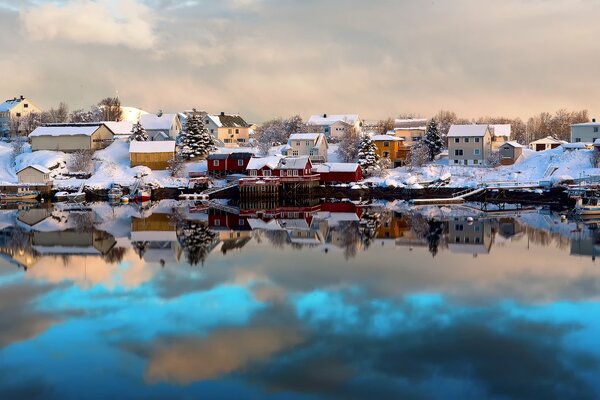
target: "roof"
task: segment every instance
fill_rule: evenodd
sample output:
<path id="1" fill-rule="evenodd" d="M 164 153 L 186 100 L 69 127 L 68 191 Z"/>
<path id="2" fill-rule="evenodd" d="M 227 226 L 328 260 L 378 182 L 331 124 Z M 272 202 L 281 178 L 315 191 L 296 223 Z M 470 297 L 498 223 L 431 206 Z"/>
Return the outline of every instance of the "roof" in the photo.
<path id="1" fill-rule="evenodd" d="M 114 134 L 119 135 L 128 135 L 132 134 L 133 122 L 127 121 L 103 121 L 105 122 L 101 122 L 106 125 Z"/>
<path id="2" fill-rule="evenodd" d="M 577 126 L 584 127 L 588 126 L 591 127 L 598 127 L 600 126 L 600 122 L 587 122 L 583 123 L 580 123 L 572 124 L 571 127 L 579 127 Z"/>
<path id="3" fill-rule="evenodd" d="M 207 158 L 207 160 L 220 160 L 227 159 L 229 156 L 229 154 L 219 153 L 215 153 L 213 154 L 209 154 Z"/>
<path id="4" fill-rule="evenodd" d="M 317 140 L 321 134 L 322 133 L 294 133 L 296 134 L 291 134 L 288 139 L 288 144 L 290 141 L 297 140 Z"/>
<path id="5" fill-rule="evenodd" d="M 129 153 L 173 153 L 175 150 L 175 141 L 131 141 L 130 146 Z"/>
<path id="6" fill-rule="evenodd" d="M 249 159 L 254 156 L 254 154 L 249 152 L 231 152 L 233 153 L 229 153 L 230 158 L 235 159 Z"/>
<path id="7" fill-rule="evenodd" d="M 104 123 L 82 123 L 80 124 L 50 124 L 43 126 L 37 127 L 34 131 L 29 134 L 29 137 L 52 136 L 90 136 L 96 132 Z"/>
<path id="8" fill-rule="evenodd" d="M 249 127 L 249 125 L 240 115 L 232 114 L 208 114 L 207 117 L 209 117 L 218 127 L 243 128 Z"/>
<path id="9" fill-rule="evenodd" d="M 177 114 L 163 114 L 160 116 L 153 114 L 145 114 L 140 116 L 140 121 L 141 125 L 147 130 L 165 130 L 169 131 L 174 121 L 176 117 L 177 119 Z"/>
<path id="10" fill-rule="evenodd" d="M 9 99 L 0 104 L 0 112 L 5 112 L 11 110 L 11 109 L 27 99 L 18 97 L 17 98 Z"/>
<path id="11" fill-rule="evenodd" d="M 427 124 L 428 120 L 429 119 L 423 118 L 406 118 L 404 119 L 395 119 L 394 122 L 394 126 L 397 127 L 402 127 L 406 128 L 413 127 L 419 127 Z"/>
<path id="12" fill-rule="evenodd" d="M 397 136 L 390 135 L 384 134 L 386 135 L 375 135 L 370 138 L 374 141 L 404 141 L 404 138 L 397 137 Z"/>
<path id="13" fill-rule="evenodd" d="M 509 138 L 510 138 L 511 132 L 511 125 L 509 124 L 489 124 L 490 128 L 492 128 L 492 132 L 494 136 L 503 136 Z"/>
<path id="14" fill-rule="evenodd" d="M 345 172 L 356 172 L 360 168 L 359 164 L 355 163 L 324 163 L 316 166 L 315 169 L 317 173 Z"/>
<path id="15" fill-rule="evenodd" d="M 447 137 L 481 137 L 485 136 L 485 135 L 488 130 L 488 125 L 482 124 L 471 124 L 469 125 L 451 125 L 450 129 L 448 133 Z"/>
<path id="16" fill-rule="evenodd" d="M 519 142 L 513 141 L 508 141 L 504 143 L 503 142 L 502 146 L 507 145 L 509 145 L 516 148 L 524 148 L 525 146 L 518 143 Z"/>
<path id="17" fill-rule="evenodd" d="M 282 157 L 278 155 L 273 156 L 261 157 L 251 157 L 247 166 L 247 170 L 258 170 L 266 166 L 271 169 L 277 168 L 279 161 Z"/>
<path id="18" fill-rule="evenodd" d="M 586 149 L 587 147 L 586 143 L 581 142 L 577 142 L 575 143 L 563 143 L 562 146 L 563 148 L 568 149 Z"/>
<path id="19" fill-rule="evenodd" d="M 547 136 L 547 137 L 536 140 L 529 143 L 530 145 L 533 144 L 541 144 L 548 143 L 553 144 L 558 143 L 560 144 L 565 143 L 567 142 L 551 137 L 552 136 Z"/>
<path id="20" fill-rule="evenodd" d="M 319 115 L 311 115 L 307 122 L 308 125 L 331 125 L 339 121 L 344 122 L 350 124 L 354 124 L 359 118 L 358 114 L 321 114 Z"/>
<path id="21" fill-rule="evenodd" d="M 33 168 L 45 174 L 50 173 L 50 170 L 38 164 L 32 164 L 34 165 L 30 165 L 23 167 L 17 171 L 17 174 L 24 170 L 28 168 Z"/>
<path id="22" fill-rule="evenodd" d="M 392 132 L 401 131 L 412 131 L 417 130 L 422 131 L 426 131 L 426 126 L 421 126 L 405 126 L 397 127 L 393 128 Z"/>
<path id="23" fill-rule="evenodd" d="M 280 159 L 278 169 L 304 169 L 309 161 L 309 156 L 300 156 L 298 157 L 288 157 Z"/>

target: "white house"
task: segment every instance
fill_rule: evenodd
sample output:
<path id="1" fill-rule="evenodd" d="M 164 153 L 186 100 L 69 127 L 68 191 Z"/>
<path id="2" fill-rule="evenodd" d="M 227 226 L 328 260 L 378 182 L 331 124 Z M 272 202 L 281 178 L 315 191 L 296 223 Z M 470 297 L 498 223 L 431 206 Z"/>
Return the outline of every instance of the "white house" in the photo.
<path id="1" fill-rule="evenodd" d="M 128 121 L 104 121 L 103 123 L 113 132 L 115 140 L 128 140 L 131 135 L 134 122 Z"/>
<path id="2" fill-rule="evenodd" d="M 19 182 L 19 183 L 32 184 L 47 184 L 51 182 L 50 175 L 50 170 L 44 167 L 37 164 L 26 166 L 16 172 Z"/>
<path id="3" fill-rule="evenodd" d="M 287 145 L 283 147 L 282 154 L 286 156 L 309 156 L 311 162 L 318 163 L 327 161 L 327 156 L 328 144 L 324 133 L 297 133 L 291 135 L 288 139 Z"/>
<path id="4" fill-rule="evenodd" d="M 23 118 L 32 113 L 39 113 L 42 111 L 23 96 L 22 96 L 7 100 L 0 104 L 0 136 L 8 136 L 11 129 L 11 122 L 14 121 L 17 125 L 17 129 L 18 133 L 23 133 L 23 129 L 19 123 L 19 119 Z"/>
<path id="5" fill-rule="evenodd" d="M 322 114 L 320 115 L 313 115 L 308 119 L 307 124 L 318 128 L 317 130 L 325 134 L 326 138 L 339 139 L 353 126 L 359 133 L 362 130 L 363 122 L 357 114 Z"/>
<path id="6" fill-rule="evenodd" d="M 543 151 L 556 148 L 567 142 L 554 138 L 548 135 L 547 137 L 536 140 L 529 143 L 529 149 L 536 151 Z"/>
<path id="7" fill-rule="evenodd" d="M 600 139 L 600 123 L 596 122 L 596 120 L 592 118 L 592 122 L 573 124 L 571 126 L 571 133 L 570 142 L 573 143 L 594 143 L 596 139 Z"/>
<path id="8" fill-rule="evenodd" d="M 154 141 L 175 140 L 181 131 L 182 129 L 181 123 L 177 114 L 143 114 L 140 119 L 140 123 L 147 133 L 150 140 Z"/>
<path id="9" fill-rule="evenodd" d="M 460 165 L 477 166 L 484 165 L 488 157 L 492 150 L 492 133 L 488 124 L 472 124 L 470 125 L 452 125 L 447 135 L 448 141 L 448 153 L 449 165 Z"/>

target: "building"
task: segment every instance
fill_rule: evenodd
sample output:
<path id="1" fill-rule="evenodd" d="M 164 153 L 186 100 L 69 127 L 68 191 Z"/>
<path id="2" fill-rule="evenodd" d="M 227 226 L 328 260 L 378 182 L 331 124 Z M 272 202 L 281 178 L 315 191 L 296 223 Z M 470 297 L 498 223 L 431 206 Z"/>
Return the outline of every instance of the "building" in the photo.
<path id="1" fill-rule="evenodd" d="M 232 174 L 246 174 L 247 166 L 250 160 L 254 155 L 248 152 L 233 152 L 228 154 L 216 153 L 210 154 L 207 158 L 207 162 L 208 174 L 211 176 L 217 176 L 221 177 Z"/>
<path id="2" fill-rule="evenodd" d="M 17 171 L 17 175 L 19 183 L 32 184 L 47 184 L 52 183 L 50 176 L 50 170 L 42 166 L 36 164 L 24 167 Z"/>
<path id="3" fill-rule="evenodd" d="M 320 115 L 313 115 L 308 119 L 307 124 L 318 129 L 317 130 L 325 135 L 327 139 L 339 140 L 351 128 L 353 128 L 360 132 L 362 131 L 363 122 L 357 114 L 322 114 Z"/>
<path id="4" fill-rule="evenodd" d="M 126 121 L 132 123 L 132 124 L 140 122 L 141 116 L 149 113 L 145 111 L 135 107 L 121 106 L 121 121 Z"/>
<path id="5" fill-rule="evenodd" d="M 298 133 L 290 135 L 287 145 L 283 147 L 282 152 L 283 155 L 292 157 L 303 156 L 309 156 L 312 162 L 316 163 L 325 162 L 327 161 L 327 157 L 328 145 L 326 137 L 323 133 Z"/>
<path id="6" fill-rule="evenodd" d="M 249 161 L 246 168 L 249 176 L 254 177 L 268 177 L 275 176 L 275 170 L 279 164 L 282 157 L 275 155 L 277 156 L 256 157 L 252 157 Z"/>
<path id="7" fill-rule="evenodd" d="M 508 141 L 498 147 L 498 151 L 501 156 L 501 161 L 500 161 L 502 165 L 510 165 L 515 163 L 519 159 L 523 152 L 524 146 L 520 144 L 515 141 Z"/>
<path id="8" fill-rule="evenodd" d="M 462 253 L 471 254 L 476 257 L 479 254 L 489 254 L 492 245 L 494 233 L 492 228 L 492 224 L 488 219 L 469 221 L 465 218 L 455 218 L 448 223 L 448 247 L 451 252 L 456 253 Z"/>
<path id="9" fill-rule="evenodd" d="M 426 132 L 426 126 L 421 126 L 419 127 L 399 127 L 387 132 L 387 134 L 395 136 L 403 139 L 403 146 L 410 148 L 415 145 L 419 143 L 424 139 Z"/>
<path id="10" fill-rule="evenodd" d="M 175 141 L 144 141 L 131 141 L 129 151 L 131 167 L 140 166 L 145 166 L 154 170 L 164 170 L 168 168 L 170 161 L 174 158 L 175 152 Z"/>
<path id="11" fill-rule="evenodd" d="M 373 135 L 371 138 L 376 147 L 377 155 L 381 158 L 389 158 L 393 166 L 396 167 L 404 165 L 405 161 L 408 156 L 409 150 L 407 151 L 404 145 L 403 146 L 404 139 L 401 138 L 394 135 L 389 135 Z"/>
<path id="12" fill-rule="evenodd" d="M 223 112 L 217 115 L 204 113 L 203 121 L 205 126 L 214 137 L 224 143 L 225 147 L 235 147 L 247 144 L 250 138 L 250 126 L 240 115 L 232 114 L 226 114 Z"/>
<path id="13" fill-rule="evenodd" d="M 359 164 L 355 163 L 323 163 L 315 166 L 314 171 L 320 175 L 320 181 L 322 184 L 345 183 L 353 183 L 362 180 L 362 170 Z"/>
<path id="14" fill-rule="evenodd" d="M 29 134 L 32 151 L 44 150 L 48 150 L 68 152 L 73 152 L 81 150 L 89 150 L 94 151 L 102 149 L 106 147 L 113 142 L 114 133 L 103 123 L 73 123 L 71 124 L 47 124 L 39 127 Z"/>
<path id="15" fill-rule="evenodd" d="M 549 136 L 541 139 L 539 139 L 529 143 L 529 149 L 536 151 L 543 151 L 553 149 L 562 145 L 567 142 Z"/>
<path id="16" fill-rule="evenodd" d="M 592 119 L 592 122 L 582 123 L 575 124 L 571 125 L 571 131 L 570 142 L 573 143 L 583 142 L 584 143 L 594 143 L 596 139 L 600 139 L 600 123 L 596 122 L 596 119 Z"/>
<path id="17" fill-rule="evenodd" d="M 492 132 L 492 150 L 496 151 L 506 142 L 510 141 L 511 133 L 511 124 L 490 124 L 489 126 Z"/>
<path id="18" fill-rule="evenodd" d="M 128 140 L 131 136 L 134 123 L 133 122 L 124 120 L 125 121 L 104 121 L 103 123 L 113 132 L 115 140 Z"/>
<path id="19" fill-rule="evenodd" d="M 0 104 L 0 136 L 7 137 L 11 132 L 11 130 L 16 130 L 16 132 L 20 134 L 24 133 L 24 127 L 20 124 L 19 120 L 32 113 L 41 113 L 40 109 L 23 96 L 22 96 L 9 99 Z"/>
<path id="20" fill-rule="evenodd" d="M 452 125 L 448 133 L 448 153 L 449 165 L 454 165 L 477 166 L 485 165 L 487 159 L 492 150 L 492 133 L 489 125 L 481 124 L 472 124 L 470 125 Z"/>
<path id="21" fill-rule="evenodd" d="M 394 129 L 399 128 L 415 128 L 426 127 L 428 123 L 428 119 L 424 118 L 407 118 L 405 119 L 394 119 Z"/>
<path id="22" fill-rule="evenodd" d="M 161 114 L 143 114 L 140 118 L 140 123 L 148 135 L 150 141 L 156 141 L 175 140 L 181 131 L 182 127 L 178 114 Z"/>

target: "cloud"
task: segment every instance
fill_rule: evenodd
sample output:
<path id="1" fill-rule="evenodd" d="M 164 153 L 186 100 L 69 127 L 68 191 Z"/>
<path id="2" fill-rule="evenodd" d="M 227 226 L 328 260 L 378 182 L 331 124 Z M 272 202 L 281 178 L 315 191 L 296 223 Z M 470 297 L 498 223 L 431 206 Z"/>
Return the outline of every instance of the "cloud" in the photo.
<path id="1" fill-rule="evenodd" d="M 62 40 L 83 44 L 120 45 L 136 49 L 148 49 L 156 45 L 157 38 L 153 25 L 155 21 L 155 16 L 149 7 L 135 0 L 100 0 L 96 1 L 88 0 L 71 0 L 64 4 L 52 3 L 26 8 L 20 14 L 21 21 L 29 38 L 37 41 Z"/>

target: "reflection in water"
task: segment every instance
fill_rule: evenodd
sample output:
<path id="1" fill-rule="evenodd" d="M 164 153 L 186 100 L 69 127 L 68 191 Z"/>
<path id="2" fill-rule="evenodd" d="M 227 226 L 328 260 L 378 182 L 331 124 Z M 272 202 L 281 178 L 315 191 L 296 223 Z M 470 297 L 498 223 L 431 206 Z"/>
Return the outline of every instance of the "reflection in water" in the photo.
<path id="1" fill-rule="evenodd" d="M 600 325 L 594 317 L 599 311 L 600 272 L 594 262 L 600 239 L 596 224 L 560 221 L 555 215 L 534 212 L 511 216 L 491 215 L 470 217 L 461 209 L 422 208 L 418 210 L 383 204 L 361 207 L 349 202 L 309 203 L 300 205 L 256 204 L 206 209 L 198 205 L 165 201 L 140 210 L 133 205 L 111 207 L 103 202 L 85 207 L 60 206 L 0 211 L 0 398 L 102 398 L 111 397 L 172 398 L 314 398 L 598 398 L 600 393 L 598 382 Z"/>

